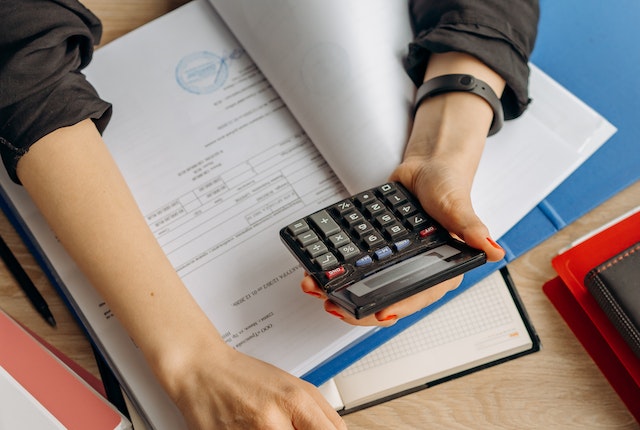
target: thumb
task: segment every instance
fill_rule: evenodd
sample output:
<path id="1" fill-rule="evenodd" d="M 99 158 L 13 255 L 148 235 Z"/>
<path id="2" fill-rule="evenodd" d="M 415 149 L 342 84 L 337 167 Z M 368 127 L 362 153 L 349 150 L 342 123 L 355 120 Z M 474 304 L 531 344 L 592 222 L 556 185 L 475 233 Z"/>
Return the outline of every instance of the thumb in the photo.
<path id="1" fill-rule="evenodd" d="M 504 258 L 505 252 L 501 246 L 492 238 L 487 227 L 477 216 L 472 210 L 467 215 L 452 222 L 452 221 L 441 223 L 449 232 L 459 237 L 467 244 L 472 247 L 484 251 L 487 256 L 487 260 L 493 262 L 498 261 Z"/>

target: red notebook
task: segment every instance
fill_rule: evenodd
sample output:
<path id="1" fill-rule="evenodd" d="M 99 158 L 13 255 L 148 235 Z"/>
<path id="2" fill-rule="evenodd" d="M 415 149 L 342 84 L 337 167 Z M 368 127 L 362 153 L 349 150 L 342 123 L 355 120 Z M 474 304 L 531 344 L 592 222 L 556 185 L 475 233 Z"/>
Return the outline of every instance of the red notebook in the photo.
<path id="1" fill-rule="evenodd" d="M 636 356 L 585 286 L 584 278 L 590 270 L 629 247 L 640 240 L 640 207 L 578 241 L 552 259 L 552 264 L 559 276 L 545 285 L 543 289 L 554 305 L 621 397 L 636 419 L 640 421 L 640 359 Z"/>
<path id="2" fill-rule="evenodd" d="M 605 338 L 600 331 L 598 326 L 589 317 L 571 291 L 559 276 L 545 283 L 543 287 L 544 292 L 577 338 L 591 357 L 636 420 L 640 422 L 640 386 L 633 376 L 631 371 L 619 357 L 611 346 L 611 338 Z M 613 337 L 620 337 L 619 341 L 623 340 L 617 332 Z M 640 364 L 636 363 L 636 371 Z"/>
<path id="3" fill-rule="evenodd" d="M 0 422 L 10 424 L 11 428 L 65 429 L 90 429 L 94 430 L 109 429 L 129 429 L 132 425 L 111 404 L 79 376 L 5 313 L 0 310 L 0 396 L 4 400 L 0 412 Z"/>

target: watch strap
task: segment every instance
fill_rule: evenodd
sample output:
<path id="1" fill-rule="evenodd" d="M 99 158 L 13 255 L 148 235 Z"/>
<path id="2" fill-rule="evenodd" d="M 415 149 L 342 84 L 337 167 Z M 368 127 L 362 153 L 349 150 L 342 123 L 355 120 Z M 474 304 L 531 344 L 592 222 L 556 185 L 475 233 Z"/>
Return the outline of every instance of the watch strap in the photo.
<path id="1" fill-rule="evenodd" d="M 423 83 L 417 90 L 414 108 L 414 115 L 420 105 L 425 99 L 441 94 L 451 92 L 469 92 L 477 95 L 485 100 L 490 106 L 493 112 L 493 120 L 488 135 L 490 136 L 498 132 L 502 127 L 504 120 L 504 114 L 500 100 L 492 89 L 487 83 L 468 74 L 449 74 L 435 77 Z"/>

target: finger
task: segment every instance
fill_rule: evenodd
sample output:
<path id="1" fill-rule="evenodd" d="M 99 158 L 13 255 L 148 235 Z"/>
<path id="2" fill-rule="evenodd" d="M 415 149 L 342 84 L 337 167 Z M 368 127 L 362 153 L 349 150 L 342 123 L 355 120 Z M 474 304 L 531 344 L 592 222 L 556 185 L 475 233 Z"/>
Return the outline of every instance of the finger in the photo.
<path id="1" fill-rule="evenodd" d="M 393 325 L 400 319 L 419 311 L 441 299 L 446 293 L 458 287 L 461 283 L 463 276 L 461 275 L 429 288 L 394 304 L 372 315 L 359 319 L 357 319 L 340 307 L 331 301 L 327 300 L 324 305 L 327 312 L 349 324 L 359 326 L 374 326 L 387 327 Z"/>
<path id="2" fill-rule="evenodd" d="M 356 326 L 374 326 L 387 327 L 397 323 L 398 317 L 394 315 L 386 315 L 384 322 L 378 319 L 375 314 L 369 315 L 361 319 L 357 319 L 352 315 L 342 308 L 329 300 L 326 300 L 324 304 L 325 310 L 326 311 L 333 316 L 342 320 L 346 323 Z"/>
<path id="3" fill-rule="evenodd" d="M 395 324 L 397 318 L 391 318 L 387 321 L 378 321 L 374 314 L 361 319 L 357 319 L 352 315 L 342 308 L 329 300 L 325 300 L 324 305 L 325 311 L 331 315 L 342 320 L 346 323 L 356 326 L 379 326 L 383 327 Z"/>
<path id="4" fill-rule="evenodd" d="M 450 233 L 458 237 L 471 247 L 481 250 L 485 252 L 489 261 L 498 261 L 504 257 L 504 250 L 493 240 L 487 227 L 476 214 L 469 199 L 464 198 L 460 198 L 448 202 L 446 206 L 427 209 L 434 218 Z"/>
<path id="5" fill-rule="evenodd" d="M 492 239 L 488 228 L 481 220 L 474 211 L 470 198 L 463 194 L 458 195 L 452 192 L 447 198 L 439 201 L 435 204 L 429 202 L 429 198 L 420 196 L 420 199 L 428 213 L 442 225 L 448 232 L 462 240 L 471 247 L 484 251 L 486 253 L 488 261 L 499 261 L 504 257 L 505 253 L 503 249 Z"/>
<path id="6" fill-rule="evenodd" d="M 443 282 L 418 293 L 394 304 L 376 313 L 375 316 L 378 321 L 386 321 L 394 316 L 398 319 L 405 317 L 421 310 L 441 299 L 448 292 L 457 288 L 461 283 L 463 276 L 461 275 Z"/>
<path id="7" fill-rule="evenodd" d="M 322 299 L 326 299 L 326 296 L 324 292 L 316 282 L 311 276 L 305 274 L 301 282 L 301 287 L 302 291 L 309 295 Z"/>
<path id="8" fill-rule="evenodd" d="M 454 233 L 458 234 L 463 241 L 473 248 L 480 249 L 486 253 L 488 261 L 498 261 L 505 257 L 505 251 L 491 236 L 487 227 L 482 223 L 478 217 L 474 214 L 473 218 L 469 218 L 466 225 Z"/>
<path id="9" fill-rule="evenodd" d="M 291 414 L 291 423 L 296 430 L 322 430 L 327 429 L 346 430 L 346 426 L 342 419 L 315 388 L 311 389 L 307 389 L 307 393 L 312 397 L 307 401 L 303 402 L 297 401 L 294 409 Z"/>
<path id="10" fill-rule="evenodd" d="M 336 411 L 328 402 L 318 389 L 314 385 L 309 384 L 308 393 L 314 398 L 315 402 L 319 405 L 321 410 L 336 429 L 342 430 L 346 430 L 347 426 L 342 418 Z"/>

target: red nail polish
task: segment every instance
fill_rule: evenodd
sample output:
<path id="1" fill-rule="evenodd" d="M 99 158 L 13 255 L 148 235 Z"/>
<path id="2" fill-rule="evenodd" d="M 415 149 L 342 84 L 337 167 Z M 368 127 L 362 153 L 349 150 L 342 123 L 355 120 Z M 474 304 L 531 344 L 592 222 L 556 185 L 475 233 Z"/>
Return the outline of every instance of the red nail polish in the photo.
<path id="1" fill-rule="evenodd" d="M 319 293 L 314 291 L 304 291 L 305 293 L 318 298 L 322 297 L 322 294 Z"/>
<path id="2" fill-rule="evenodd" d="M 486 237 L 487 241 L 495 248 L 501 250 L 503 250 L 503 248 L 497 243 L 489 237 Z"/>
<path id="3" fill-rule="evenodd" d="M 379 319 L 379 321 L 384 322 L 384 321 L 388 321 L 392 320 L 397 319 L 397 315 L 388 315 L 388 316 L 382 319 Z"/>
<path id="4" fill-rule="evenodd" d="M 344 319 L 344 316 L 337 312 L 332 310 L 327 310 L 327 312 L 341 319 Z"/>

